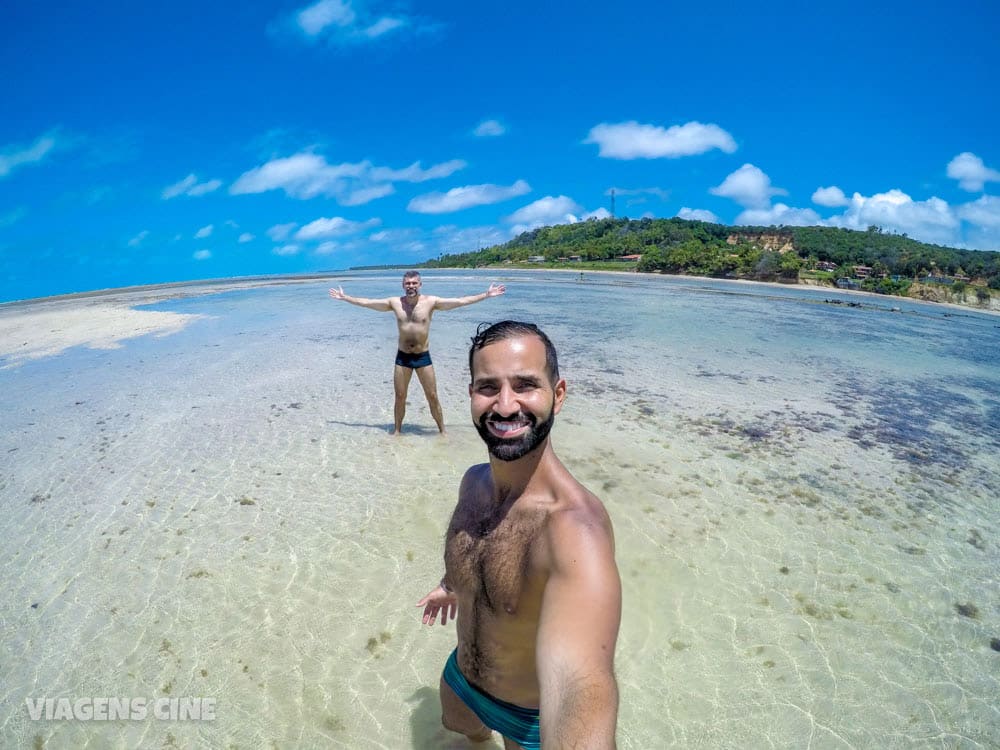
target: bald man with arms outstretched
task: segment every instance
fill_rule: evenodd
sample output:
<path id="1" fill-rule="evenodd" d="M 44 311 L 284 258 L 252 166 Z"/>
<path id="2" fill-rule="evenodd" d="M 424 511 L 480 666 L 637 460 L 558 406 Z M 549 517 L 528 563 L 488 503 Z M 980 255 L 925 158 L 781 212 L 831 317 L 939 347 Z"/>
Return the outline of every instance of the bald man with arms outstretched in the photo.
<path id="1" fill-rule="evenodd" d="M 440 684 L 443 725 L 475 742 L 488 740 L 494 730 L 501 732 L 506 750 L 607 750 L 614 749 L 619 695 L 613 665 L 621 612 L 621 585 L 616 563 L 612 524 L 602 502 L 572 476 L 554 453 L 549 432 L 566 396 L 566 382 L 559 377 L 556 351 L 547 336 L 532 324 L 504 321 L 476 334 L 470 352 L 470 394 L 472 421 L 489 450 L 489 463 L 471 467 L 465 474 L 445 539 L 445 574 L 439 585 L 419 602 L 425 625 L 456 619 L 457 647 L 448 658 Z"/>
<path id="2" fill-rule="evenodd" d="M 421 294 L 422 281 L 419 272 L 410 270 L 403 275 L 404 296 L 381 299 L 371 299 L 349 296 L 340 288 L 328 290 L 331 298 L 379 312 L 394 312 L 398 328 L 398 348 L 394 370 L 394 435 L 400 435 L 406 408 L 406 398 L 414 370 L 423 388 L 432 415 L 441 433 L 445 432 L 443 413 L 437 393 L 436 377 L 429 350 L 430 323 L 434 312 L 438 310 L 450 310 L 504 294 L 506 290 L 503 285 L 491 284 L 487 292 L 458 298 L 443 298 Z"/>

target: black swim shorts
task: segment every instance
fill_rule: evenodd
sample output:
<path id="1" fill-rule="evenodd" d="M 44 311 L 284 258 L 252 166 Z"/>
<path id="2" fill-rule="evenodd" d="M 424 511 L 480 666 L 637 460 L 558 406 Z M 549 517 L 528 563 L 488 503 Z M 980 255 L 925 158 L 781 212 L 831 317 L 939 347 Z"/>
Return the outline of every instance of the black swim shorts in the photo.
<path id="1" fill-rule="evenodd" d="M 432 362 L 429 350 L 419 353 L 408 353 L 398 349 L 395 363 L 396 365 L 416 369 L 431 365 Z"/>

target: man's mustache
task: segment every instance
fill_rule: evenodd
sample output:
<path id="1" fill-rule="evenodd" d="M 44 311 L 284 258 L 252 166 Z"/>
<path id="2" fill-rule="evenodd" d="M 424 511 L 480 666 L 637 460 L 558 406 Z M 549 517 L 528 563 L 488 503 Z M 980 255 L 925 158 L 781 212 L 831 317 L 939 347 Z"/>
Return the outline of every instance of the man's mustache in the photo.
<path id="1" fill-rule="evenodd" d="M 484 413 L 479 420 L 479 424 L 485 429 L 488 421 L 496 421 L 500 422 L 513 421 L 527 421 L 533 428 L 537 423 L 537 418 L 533 415 L 520 411 L 511 415 L 501 415 L 494 412 Z"/>

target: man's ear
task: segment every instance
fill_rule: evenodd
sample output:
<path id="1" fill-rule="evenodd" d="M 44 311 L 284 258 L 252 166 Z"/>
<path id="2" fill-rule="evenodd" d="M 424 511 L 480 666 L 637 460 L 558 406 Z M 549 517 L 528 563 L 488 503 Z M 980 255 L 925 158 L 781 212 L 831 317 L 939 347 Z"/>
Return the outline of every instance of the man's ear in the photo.
<path id="1" fill-rule="evenodd" d="M 554 401 L 553 412 L 558 414 L 561 409 L 566 396 L 567 386 L 565 379 L 559 379 L 554 387 Z"/>

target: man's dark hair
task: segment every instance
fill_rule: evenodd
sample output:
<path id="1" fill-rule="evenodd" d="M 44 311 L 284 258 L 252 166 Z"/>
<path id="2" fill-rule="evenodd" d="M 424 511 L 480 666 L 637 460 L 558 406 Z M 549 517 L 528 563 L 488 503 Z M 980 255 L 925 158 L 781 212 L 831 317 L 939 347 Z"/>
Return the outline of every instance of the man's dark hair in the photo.
<path id="1" fill-rule="evenodd" d="M 516 321 L 506 320 L 493 324 L 484 323 L 480 324 L 474 337 L 472 337 L 469 353 L 469 361 L 470 381 L 473 377 L 473 355 L 479 350 L 490 344 L 508 339 L 526 336 L 537 336 L 545 346 L 546 356 L 546 372 L 552 385 L 559 381 L 559 373 L 556 349 L 546 334 L 534 324 Z"/>

